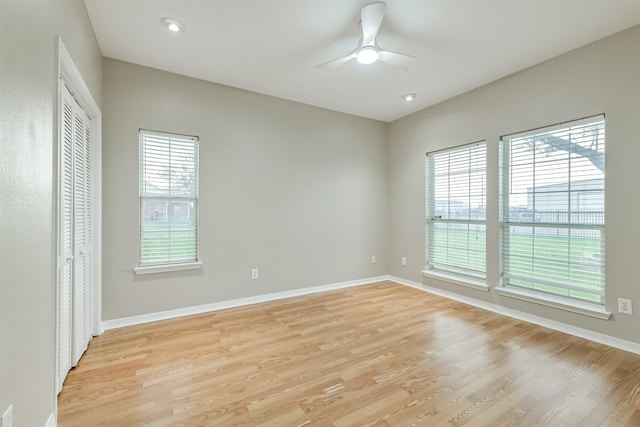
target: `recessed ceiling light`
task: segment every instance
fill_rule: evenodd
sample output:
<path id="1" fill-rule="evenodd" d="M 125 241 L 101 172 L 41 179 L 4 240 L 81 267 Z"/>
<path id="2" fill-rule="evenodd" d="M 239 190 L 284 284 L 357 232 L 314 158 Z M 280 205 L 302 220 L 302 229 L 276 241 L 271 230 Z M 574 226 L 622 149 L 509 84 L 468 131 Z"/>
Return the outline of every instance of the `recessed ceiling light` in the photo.
<path id="1" fill-rule="evenodd" d="M 185 25 L 176 19 L 174 18 L 169 17 L 165 17 L 161 19 L 161 24 L 170 31 L 175 32 L 184 32 L 185 30 Z"/>
<path id="2" fill-rule="evenodd" d="M 413 93 L 408 93 L 404 95 L 403 94 L 402 98 L 404 101 L 409 102 L 414 100 L 417 96 L 417 94 Z"/>
<path id="3" fill-rule="evenodd" d="M 378 60 L 379 56 L 379 52 L 377 48 L 373 46 L 363 46 L 357 51 L 356 58 L 359 63 L 364 64 L 370 64 Z"/>

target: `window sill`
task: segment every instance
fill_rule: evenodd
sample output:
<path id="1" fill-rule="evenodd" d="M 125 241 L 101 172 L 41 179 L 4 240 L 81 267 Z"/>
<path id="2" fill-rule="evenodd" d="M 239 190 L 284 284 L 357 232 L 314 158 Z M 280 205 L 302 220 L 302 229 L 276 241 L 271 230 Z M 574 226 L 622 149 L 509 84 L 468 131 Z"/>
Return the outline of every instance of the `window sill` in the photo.
<path id="1" fill-rule="evenodd" d="M 160 273 L 180 271 L 189 270 L 200 269 L 202 266 L 202 261 L 198 261 L 194 262 L 177 264 L 166 264 L 162 265 L 150 266 L 135 267 L 134 270 L 136 275 L 140 275 Z"/>
<path id="2" fill-rule="evenodd" d="M 486 283 L 482 281 L 477 279 L 467 278 L 450 274 L 436 272 L 428 270 L 422 272 L 424 277 L 427 277 L 470 288 L 483 291 L 488 291 L 489 287 Z"/>
<path id="3" fill-rule="evenodd" d="M 546 295 L 526 290 L 502 287 L 497 287 L 495 290 L 497 294 L 508 297 L 538 304 L 595 318 L 607 320 L 611 317 L 611 313 L 605 310 L 604 306 L 593 304 L 587 302 L 571 301 L 563 298 L 550 295 Z"/>

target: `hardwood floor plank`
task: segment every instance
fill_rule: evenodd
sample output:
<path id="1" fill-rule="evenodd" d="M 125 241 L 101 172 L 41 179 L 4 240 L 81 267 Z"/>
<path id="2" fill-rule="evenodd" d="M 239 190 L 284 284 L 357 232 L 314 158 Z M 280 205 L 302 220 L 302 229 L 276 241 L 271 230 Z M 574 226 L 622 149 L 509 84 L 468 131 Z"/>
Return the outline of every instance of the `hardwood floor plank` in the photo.
<path id="1" fill-rule="evenodd" d="M 117 426 L 359 426 L 606 426 L 640 426 L 640 360 L 639 356 L 389 282 L 379 283 L 111 330 L 93 339 L 76 369 L 70 372 L 58 400 L 59 427 Z"/>

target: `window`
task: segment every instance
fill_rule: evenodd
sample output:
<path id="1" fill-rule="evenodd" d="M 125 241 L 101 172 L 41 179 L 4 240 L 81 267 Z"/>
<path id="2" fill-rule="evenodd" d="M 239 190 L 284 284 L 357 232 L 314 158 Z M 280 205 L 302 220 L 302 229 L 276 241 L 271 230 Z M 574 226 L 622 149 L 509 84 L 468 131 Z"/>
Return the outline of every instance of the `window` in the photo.
<path id="1" fill-rule="evenodd" d="M 140 267 L 190 263 L 197 262 L 197 213 L 198 191 L 198 138 L 196 137 L 140 130 Z"/>
<path id="2" fill-rule="evenodd" d="M 521 288 L 604 305 L 604 228 L 605 224 L 604 183 L 605 128 L 604 115 L 500 138 L 501 140 L 501 233 L 503 286 Z"/>
<path id="3" fill-rule="evenodd" d="M 447 150 L 428 153 L 426 161 L 426 261 L 428 270 L 450 273 L 476 279 L 486 279 L 486 143 L 480 142 Z"/>

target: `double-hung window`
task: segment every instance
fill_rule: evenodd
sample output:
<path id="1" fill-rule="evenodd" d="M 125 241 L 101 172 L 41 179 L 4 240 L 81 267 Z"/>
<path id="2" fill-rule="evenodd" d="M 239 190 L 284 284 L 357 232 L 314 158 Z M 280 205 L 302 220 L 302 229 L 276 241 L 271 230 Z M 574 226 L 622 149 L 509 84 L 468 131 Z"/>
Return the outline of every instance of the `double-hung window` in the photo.
<path id="1" fill-rule="evenodd" d="M 428 153 L 426 160 L 426 265 L 427 270 L 479 280 L 486 279 L 486 142 L 480 142 L 445 150 Z"/>
<path id="2" fill-rule="evenodd" d="M 605 190 L 604 158 L 605 154 L 605 116 L 598 116 L 508 136 L 501 137 L 501 234 L 503 286 L 556 295 L 575 300 L 604 304 Z"/>
<path id="3" fill-rule="evenodd" d="M 193 264 L 198 261 L 197 250 L 198 158 L 198 137 L 180 135 L 144 130 L 140 130 L 140 260 L 139 265 L 144 272 L 145 267 Z"/>

